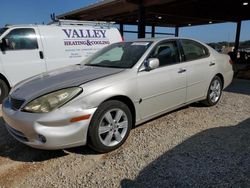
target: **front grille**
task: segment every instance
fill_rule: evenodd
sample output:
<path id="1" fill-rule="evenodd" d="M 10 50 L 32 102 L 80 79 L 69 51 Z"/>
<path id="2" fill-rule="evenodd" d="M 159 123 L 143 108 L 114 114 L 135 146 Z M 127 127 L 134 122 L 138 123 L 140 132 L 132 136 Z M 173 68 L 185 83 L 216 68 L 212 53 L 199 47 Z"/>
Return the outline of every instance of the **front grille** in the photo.
<path id="1" fill-rule="evenodd" d="M 9 100 L 10 98 L 11 107 L 16 110 L 19 110 L 22 105 L 25 101 L 26 100 L 17 99 L 10 97 Z"/>
<path id="2" fill-rule="evenodd" d="M 24 142 L 28 142 L 28 140 L 26 136 L 21 132 L 7 125 L 6 126 L 7 128 L 12 135 L 19 140 L 20 140 Z"/>

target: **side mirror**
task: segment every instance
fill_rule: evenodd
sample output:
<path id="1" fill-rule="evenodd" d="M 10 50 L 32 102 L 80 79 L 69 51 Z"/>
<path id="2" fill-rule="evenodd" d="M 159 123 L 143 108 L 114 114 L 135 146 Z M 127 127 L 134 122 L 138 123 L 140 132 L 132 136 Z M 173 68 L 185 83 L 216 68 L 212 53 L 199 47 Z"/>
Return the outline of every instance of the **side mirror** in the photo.
<path id="1" fill-rule="evenodd" d="M 4 41 L 0 40 L 0 50 L 3 51 L 4 51 L 3 42 Z"/>
<path id="2" fill-rule="evenodd" d="M 157 58 L 148 58 L 150 59 L 146 60 L 144 66 L 145 66 L 145 70 L 148 71 L 155 69 L 159 67 L 159 59 Z"/>
<path id="3" fill-rule="evenodd" d="M 6 38 L 5 40 L 4 38 L 0 40 L 0 47 L 1 51 L 5 52 L 3 51 L 5 51 L 7 46 L 7 43 Z"/>

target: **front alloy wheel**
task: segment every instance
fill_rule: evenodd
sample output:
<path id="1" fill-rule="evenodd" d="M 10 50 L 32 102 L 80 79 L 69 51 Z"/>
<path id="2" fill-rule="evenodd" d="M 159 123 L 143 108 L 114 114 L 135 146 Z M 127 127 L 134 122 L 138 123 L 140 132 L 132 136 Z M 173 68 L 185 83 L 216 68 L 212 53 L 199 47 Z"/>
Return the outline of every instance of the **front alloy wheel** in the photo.
<path id="1" fill-rule="evenodd" d="M 98 132 L 99 134 L 99 138 L 103 145 L 108 146 L 114 146 L 118 144 L 122 141 L 125 136 L 127 132 L 128 126 L 128 119 L 126 114 L 123 110 L 119 109 L 112 109 L 110 110 L 104 114 L 100 123 Z"/>
<path id="2" fill-rule="evenodd" d="M 89 129 L 89 136 L 90 146 L 95 150 L 102 153 L 104 152 L 108 152 L 117 148 L 124 143 L 131 129 L 132 125 L 132 118 L 131 113 L 128 107 L 123 103 L 119 101 L 115 101 L 107 101 L 100 105 L 97 110 L 92 119 Z"/>

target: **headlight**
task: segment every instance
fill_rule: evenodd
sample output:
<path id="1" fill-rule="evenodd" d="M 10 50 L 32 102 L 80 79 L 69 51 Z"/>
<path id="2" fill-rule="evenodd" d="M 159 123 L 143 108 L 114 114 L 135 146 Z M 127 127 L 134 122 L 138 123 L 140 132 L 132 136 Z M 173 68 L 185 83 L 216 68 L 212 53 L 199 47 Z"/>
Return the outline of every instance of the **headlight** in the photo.
<path id="1" fill-rule="evenodd" d="M 27 112 L 38 113 L 43 113 L 50 112 L 55 109 L 63 105 L 79 94 L 81 91 L 82 93 L 82 89 L 78 87 L 72 87 L 74 88 L 70 88 L 59 90 L 55 92 L 47 94 L 36 99 L 28 103 L 23 109 L 23 110 Z"/>

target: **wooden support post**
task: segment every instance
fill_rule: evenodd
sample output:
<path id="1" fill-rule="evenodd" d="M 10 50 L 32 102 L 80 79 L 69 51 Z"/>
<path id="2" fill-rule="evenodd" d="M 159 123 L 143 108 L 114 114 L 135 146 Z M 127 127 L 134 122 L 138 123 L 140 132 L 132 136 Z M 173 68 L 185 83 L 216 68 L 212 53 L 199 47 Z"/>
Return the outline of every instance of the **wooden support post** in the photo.
<path id="1" fill-rule="evenodd" d="M 145 14 L 145 8 L 143 4 L 143 1 L 141 0 L 139 5 L 138 18 L 138 38 L 145 38 L 145 29 L 146 25 Z"/>
<path id="2" fill-rule="evenodd" d="M 154 38 L 155 36 L 155 25 L 152 25 L 151 32 L 151 37 Z"/>
<path id="3" fill-rule="evenodd" d="M 121 22 L 120 24 L 120 30 L 119 28 L 122 38 L 124 34 L 124 26 Z"/>
<path id="4" fill-rule="evenodd" d="M 234 52 L 237 52 L 239 47 L 240 36 L 241 28 L 241 21 L 238 21 L 237 24 L 236 34 L 235 41 Z"/>
<path id="5" fill-rule="evenodd" d="M 175 28 L 175 37 L 178 37 L 179 35 L 179 27 L 177 25 Z"/>

